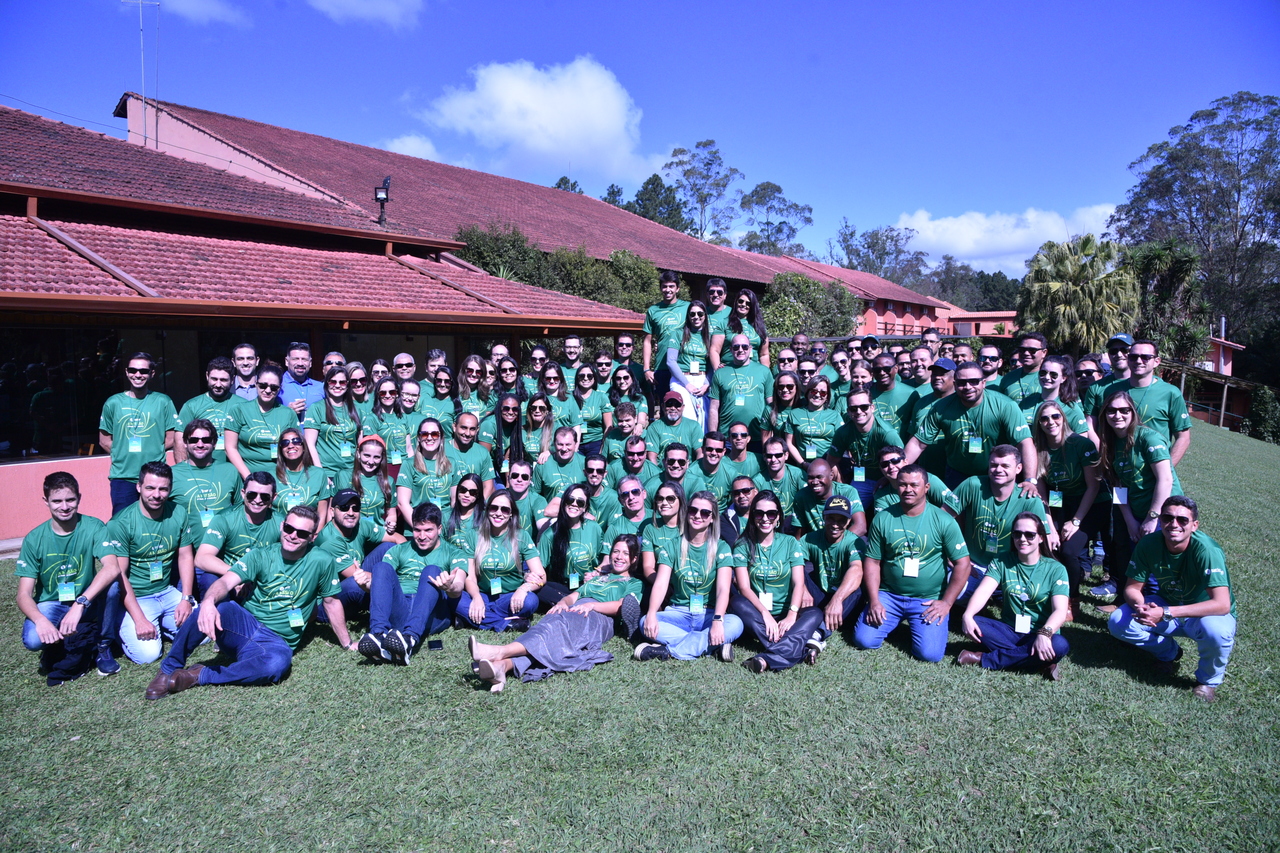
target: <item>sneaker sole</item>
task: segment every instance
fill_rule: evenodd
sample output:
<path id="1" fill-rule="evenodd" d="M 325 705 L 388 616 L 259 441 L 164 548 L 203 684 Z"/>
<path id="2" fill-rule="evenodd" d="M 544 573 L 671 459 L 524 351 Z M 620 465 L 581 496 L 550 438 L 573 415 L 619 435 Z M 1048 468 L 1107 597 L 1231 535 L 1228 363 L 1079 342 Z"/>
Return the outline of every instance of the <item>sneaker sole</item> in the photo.
<path id="1" fill-rule="evenodd" d="M 357 644 L 357 651 L 371 660 L 391 660 L 390 654 L 376 637 L 370 633 L 366 633 Z"/>

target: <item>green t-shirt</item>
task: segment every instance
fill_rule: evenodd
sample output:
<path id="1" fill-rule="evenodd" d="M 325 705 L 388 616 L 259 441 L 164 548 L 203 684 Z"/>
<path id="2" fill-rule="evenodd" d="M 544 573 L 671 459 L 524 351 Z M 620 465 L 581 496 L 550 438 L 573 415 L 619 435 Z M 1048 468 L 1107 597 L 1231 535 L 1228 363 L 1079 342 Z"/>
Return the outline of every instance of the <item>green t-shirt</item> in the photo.
<path id="1" fill-rule="evenodd" d="M 705 343 L 701 336 L 691 332 L 687 341 L 683 341 L 684 333 L 682 329 L 675 339 L 675 345 L 662 353 L 664 364 L 670 349 L 676 349 L 677 355 L 676 360 L 678 368 L 687 376 L 694 376 L 705 377 L 711 368 L 709 357 L 709 339 Z"/>
<path id="2" fill-rule="evenodd" d="M 483 483 L 494 479 L 495 475 L 490 454 L 484 447 L 477 442 L 473 442 L 470 448 L 465 451 L 460 450 L 455 443 L 451 442 L 446 446 L 446 452 L 451 462 L 455 483 L 468 474 L 475 474 L 479 476 Z"/>
<path id="3" fill-rule="evenodd" d="M 15 576 L 36 579 L 36 586 L 33 596 L 36 602 L 56 601 L 69 604 L 87 589 L 96 573 L 94 555 L 103 537 L 104 523 L 95 517 L 80 515 L 74 530 L 70 534 L 60 535 L 53 531 L 51 519 L 31 530 L 23 539 L 15 570 Z"/>
<path id="4" fill-rule="evenodd" d="M 443 573 L 448 573 L 456 569 L 467 571 L 471 553 L 466 549 L 446 541 L 442 537 L 430 551 L 421 551 L 412 540 L 397 544 L 388 551 L 382 559 L 395 570 L 402 592 L 406 595 L 415 595 L 418 591 L 422 573 L 428 566 L 435 566 Z"/>
<path id="5" fill-rule="evenodd" d="M 971 408 L 965 408 L 958 395 L 952 395 L 937 402 L 925 418 L 916 436 L 922 442 L 929 445 L 940 444 L 945 448 L 947 465 L 967 476 L 987 473 L 989 452 L 999 444 L 1018 445 L 1020 441 L 1030 438 L 1030 431 L 1018 406 L 1005 395 L 984 393 L 982 400 Z"/>
<path id="6" fill-rule="evenodd" d="M 860 538 L 847 530 L 836 544 L 829 541 L 824 530 L 816 530 L 805 535 L 801 540 L 801 545 L 806 561 L 812 564 L 819 588 L 828 593 L 835 591 L 843 581 L 846 573 L 852 564 L 861 565 L 865 551 L 865 546 Z"/>
<path id="7" fill-rule="evenodd" d="M 1128 503 L 1132 514 L 1140 523 L 1151 508 L 1156 482 L 1154 463 L 1170 460 L 1168 443 L 1156 431 L 1142 426 L 1136 432 L 1132 449 L 1127 451 L 1122 443 L 1113 443 L 1112 448 L 1112 468 L 1118 481 L 1117 485 L 1128 489 Z M 1177 471 L 1171 467 L 1172 484 L 1170 495 L 1183 495 Z"/>
<path id="8" fill-rule="evenodd" d="M 549 501 L 561 496 L 568 486 L 585 481 L 584 459 L 580 454 L 574 453 L 567 462 L 563 462 L 553 453 L 542 465 L 535 465 L 532 481 L 532 489 Z"/>
<path id="9" fill-rule="evenodd" d="M 780 503 L 780 509 L 783 520 L 792 517 L 798 492 L 807 487 L 806 477 L 802 471 L 794 466 L 788 464 L 783 467 L 782 477 L 777 481 L 769 479 L 769 472 L 762 468 L 761 472 L 754 480 L 758 490 L 763 491 L 767 490 L 774 492 Z"/>
<path id="10" fill-rule="evenodd" d="M 819 499 L 807 483 L 797 491 L 794 503 L 794 511 L 800 528 L 806 532 L 823 530 L 823 512 L 827 501 L 834 495 L 840 495 L 848 499 L 854 509 L 855 517 L 863 512 L 860 497 L 854 488 L 850 485 L 832 481 L 831 492 L 826 498 Z"/>
<path id="11" fill-rule="evenodd" d="M 720 568 L 733 568 L 733 553 L 724 540 L 707 541 L 700 545 L 689 545 L 682 558 L 682 537 L 678 535 L 664 539 L 656 552 L 656 565 L 667 565 L 672 568 L 668 590 L 668 606 L 690 607 L 695 611 L 714 610 L 717 578 Z M 708 553 L 710 548 L 714 548 L 714 556 Z M 712 559 L 712 567 L 707 566 L 708 559 Z"/>
<path id="12" fill-rule="evenodd" d="M 242 507 L 231 507 L 217 514 L 205 531 L 200 545 L 209 544 L 218 550 L 217 556 L 229 565 L 239 560 L 252 549 L 264 545 L 273 545 L 280 542 L 281 529 L 281 518 L 269 512 L 262 523 L 255 525 L 250 521 Z"/>
<path id="13" fill-rule="evenodd" d="M 295 506 L 309 506 L 316 509 L 320 501 L 331 498 L 333 491 L 324 468 L 312 465 L 297 472 L 289 472 L 286 468 L 286 480 L 277 480 L 277 493 L 272 505 L 274 512 L 287 512 Z"/>
<path id="14" fill-rule="evenodd" d="M 361 474 L 358 478 L 361 494 L 361 516 L 372 520 L 385 527 L 387 509 L 395 504 L 394 487 L 389 482 L 390 498 L 381 490 L 377 477 Z M 343 471 L 333 478 L 333 489 L 334 493 L 347 488 L 352 488 L 356 479 L 351 471 Z"/>
<path id="15" fill-rule="evenodd" d="M 515 553 L 506 545 L 505 540 L 497 540 L 491 543 L 491 547 L 483 555 L 477 554 L 477 577 L 479 589 L 482 593 L 493 596 L 514 592 L 524 581 L 522 563 L 540 557 L 538 550 L 528 533 L 522 530 L 518 533 L 515 545 Z"/>
<path id="16" fill-rule="evenodd" d="M 1089 428 L 1089 422 L 1080 404 L 1057 400 L 1058 405 L 1061 406 L 1066 416 L 1067 426 L 1071 432 L 1080 434 L 1087 433 Z M 1041 392 L 1028 395 L 1021 400 L 1020 407 L 1026 419 L 1029 428 L 1033 430 L 1037 427 L 1035 421 L 1036 413 L 1040 405 L 1044 402 Z"/>
<path id="17" fill-rule="evenodd" d="M 607 469 L 605 483 L 607 487 L 615 490 L 623 478 L 627 476 L 637 476 L 643 484 L 654 477 L 660 477 L 663 473 L 661 468 L 646 458 L 642 464 L 639 472 L 633 475 L 626 470 L 624 460 L 620 459 L 610 462 Z M 654 497 L 650 495 L 650 500 Z"/>
<path id="18" fill-rule="evenodd" d="M 928 477 L 929 488 L 926 499 L 933 505 L 943 509 L 949 509 L 958 516 L 961 508 L 959 500 L 940 478 L 930 473 Z M 886 483 L 877 487 L 873 494 L 873 509 L 877 512 L 891 506 L 897 505 L 900 501 L 899 493 L 892 483 Z"/>
<path id="19" fill-rule="evenodd" d="M 630 534 L 634 535 L 643 543 L 643 533 L 652 525 L 652 516 L 646 512 L 639 521 L 633 521 L 627 518 L 620 509 L 606 521 L 604 538 L 610 549 L 614 541 L 619 535 Z"/>
<path id="20" fill-rule="evenodd" d="M 1127 576 L 1130 581 L 1145 582 L 1153 577 L 1159 584 L 1159 595 L 1171 606 L 1188 605 L 1210 600 L 1212 587 L 1231 587 L 1223 550 L 1216 541 L 1200 530 L 1193 533 L 1187 548 L 1182 554 L 1171 554 L 1165 545 L 1163 535 L 1157 531 L 1141 538 L 1135 545 Z M 1232 591 L 1230 612 L 1233 617 L 1237 615 L 1236 603 Z"/>
<path id="21" fill-rule="evenodd" d="M 594 495 L 590 495 L 588 501 L 588 513 L 603 527 L 608 518 L 620 510 L 620 504 L 615 490 L 609 488 L 602 484 L 598 493 Z"/>
<path id="22" fill-rule="evenodd" d="M 571 591 L 577 589 L 585 574 L 593 570 L 599 565 L 601 555 L 608 550 L 603 541 L 603 533 L 599 523 L 585 519 L 580 527 L 570 530 L 565 562 L 561 564 L 554 563 L 552 559 L 553 543 L 558 522 L 551 525 L 543 532 L 538 543 L 538 552 L 549 580 L 568 584 Z"/>
<path id="23" fill-rule="evenodd" d="M 1113 374 L 1108 374 L 1081 392 L 1081 405 L 1086 414 L 1096 420 L 1100 417 L 1101 406 L 1108 390 L 1117 383 L 1127 381 L 1117 377 Z"/>
<path id="24" fill-rule="evenodd" d="M 173 477 L 169 500 L 185 507 L 193 521 L 199 521 L 202 528 L 207 528 L 217 513 L 229 507 L 241 505 L 241 479 L 234 466 L 226 462 L 215 462 L 204 468 L 198 468 L 188 461 L 172 466 Z"/>
<path id="25" fill-rule="evenodd" d="M 152 461 L 164 461 L 166 457 L 165 436 L 168 431 L 181 432 L 182 426 L 172 400 L 163 393 L 151 391 L 143 399 L 136 399 L 125 393 L 116 393 L 106 400 L 100 417 L 99 430 L 112 437 L 111 462 L 108 478 L 136 481 L 142 465 Z"/>
<path id="26" fill-rule="evenodd" d="M 418 471 L 414 462 L 410 461 L 401 466 L 396 483 L 397 488 L 408 488 L 410 492 L 410 507 L 416 507 L 427 501 L 435 504 L 443 510 L 450 506 L 451 500 L 450 490 L 462 477 L 455 469 L 448 475 L 436 474 L 438 463 L 433 459 L 424 459 L 425 473 Z"/>
<path id="27" fill-rule="evenodd" d="M 274 474 L 278 453 L 279 436 L 288 428 L 296 428 L 300 425 L 293 410 L 278 403 L 264 414 L 258 400 L 244 400 L 235 408 L 233 420 L 227 429 L 237 433 L 237 449 L 245 465 L 252 472 L 262 471 Z"/>
<path id="28" fill-rule="evenodd" d="M 731 484 L 735 474 L 722 462 L 717 467 L 715 471 L 708 473 L 705 467 L 705 460 L 698 460 L 691 465 L 685 479 L 686 496 L 690 497 L 697 491 L 706 490 L 711 491 L 717 502 L 718 512 L 723 512 L 728 508 L 731 498 Z"/>
<path id="29" fill-rule="evenodd" d="M 1048 450 L 1048 465 L 1040 474 L 1051 491 L 1061 492 L 1063 496 L 1081 496 L 1086 492 L 1085 468 L 1096 468 L 1100 462 L 1098 450 L 1090 439 L 1075 432 L 1068 435 L 1061 448 Z"/>
<path id="30" fill-rule="evenodd" d="M 741 462 L 732 459 L 727 452 L 723 458 L 720 467 L 729 471 L 731 478 L 739 476 L 745 476 L 755 479 L 761 472 L 760 460 L 757 455 L 748 451 Z"/>
<path id="31" fill-rule="evenodd" d="M 1023 512 L 1031 512 L 1046 523 L 1044 504 L 1038 494 L 1024 496 L 1021 489 L 1015 485 L 1009 498 L 1000 502 L 993 493 L 989 476 L 974 476 L 968 478 L 958 486 L 955 492 L 961 506 L 960 522 L 969 555 L 977 567 L 986 567 L 998 555 L 1006 554 L 1010 551 L 1012 526 L 1016 516 Z"/>
<path id="32" fill-rule="evenodd" d="M 955 518 L 926 502 L 922 515 L 914 517 L 907 516 L 900 502 L 877 513 L 873 519 L 869 530 L 866 557 L 880 561 L 880 587 L 895 594 L 929 600 L 940 598 L 946 585 L 946 560 L 955 561 L 968 555 L 964 538 Z"/>
<path id="33" fill-rule="evenodd" d="M 530 488 L 522 498 L 515 499 L 516 508 L 519 513 L 519 521 L 521 529 L 532 535 L 538 521 L 544 517 L 544 512 L 548 504 L 547 500 Z M 514 499 L 514 493 L 509 493 Z"/>
<path id="34" fill-rule="evenodd" d="M 317 536 L 313 550 L 328 554 L 333 561 L 338 572 L 346 571 L 354 565 L 359 566 L 370 551 L 385 539 L 385 526 L 362 515 L 351 536 L 345 535 L 336 523 L 331 522 L 325 526 Z"/>
<path id="35" fill-rule="evenodd" d="M 1003 593 L 1001 607 L 1001 621 L 1016 630 L 1018 615 L 1030 616 L 1030 633 L 1042 627 L 1053 611 L 1052 597 L 1056 595 L 1068 596 L 1070 592 L 1069 578 L 1064 566 L 1052 558 L 1042 557 L 1033 565 L 1024 565 L 1013 554 L 1006 554 L 993 560 L 987 570 L 987 576 L 996 580 L 999 590 Z"/>
<path id="36" fill-rule="evenodd" d="M 140 597 L 156 594 L 175 584 L 178 551 L 182 547 L 199 543 L 203 531 L 198 524 L 190 525 L 186 508 L 166 502 L 157 521 L 143 514 L 140 501 L 123 510 L 106 525 L 100 545 L 94 555 L 100 558 L 108 553 L 128 560 L 128 579 L 136 596 Z"/>
<path id="37" fill-rule="evenodd" d="M 658 526 L 656 519 L 651 519 L 649 524 L 643 527 L 640 537 L 642 553 L 651 553 L 658 555 L 662 548 L 671 546 L 673 542 L 678 543 L 681 534 L 678 527 L 664 525 Z"/>
<path id="38" fill-rule="evenodd" d="M 592 390 L 583 400 L 579 407 L 580 416 L 583 428 L 582 441 L 587 442 L 602 441 L 604 437 L 604 414 L 612 412 L 613 408 L 607 395 L 597 388 Z"/>
<path id="39" fill-rule="evenodd" d="M 713 374 L 708 395 L 717 406 L 719 428 L 725 433 L 732 423 L 740 422 L 746 425 L 754 438 L 758 439 L 765 428 L 768 402 L 772 392 L 773 378 L 768 368 L 753 360 L 741 366 L 726 362 Z"/>
<path id="40" fill-rule="evenodd" d="M 420 419 L 416 416 L 397 415 L 393 412 L 380 415 L 370 412 L 361 416 L 361 428 L 364 435 L 377 435 L 383 439 L 386 444 L 386 461 L 391 466 L 403 464 L 408 455 L 409 439 L 410 435 L 416 435 L 416 429 Z"/>
<path id="41" fill-rule="evenodd" d="M 207 392 L 187 401 L 178 413 L 179 429 L 183 430 L 192 421 L 198 418 L 203 418 L 210 421 L 216 429 L 216 441 L 213 453 L 213 457 L 216 462 L 226 462 L 224 431 L 234 422 L 235 411 L 242 403 L 241 398 L 229 393 L 225 400 L 217 401 Z"/>
<path id="42" fill-rule="evenodd" d="M 1143 425 L 1154 430 L 1168 442 L 1172 442 L 1176 434 L 1190 429 L 1190 419 L 1184 398 L 1175 386 L 1158 378 L 1145 388 L 1134 386 L 1131 379 L 1121 381 L 1109 386 L 1105 393 L 1106 397 L 1123 391 L 1128 393 L 1133 400 Z"/>
<path id="43" fill-rule="evenodd" d="M 478 422 L 483 420 L 491 412 L 497 398 L 492 395 L 486 400 L 479 392 L 464 395 L 460 390 L 458 398 L 462 414 L 471 414 L 476 416 Z"/>
<path id="44" fill-rule="evenodd" d="M 443 440 L 447 442 L 452 441 L 455 416 L 455 400 L 451 397 L 438 398 L 433 394 L 423 394 L 419 399 L 416 409 L 417 413 L 423 415 L 424 418 L 433 418 L 439 422 L 444 433 Z"/>
<path id="45" fill-rule="evenodd" d="M 344 406 L 334 406 L 334 413 L 337 424 L 328 424 L 325 399 L 307 407 L 302 425 L 304 429 L 317 430 L 316 448 L 322 465 L 331 477 L 337 477 L 341 472 L 350 472 L 356 456 L 356 441 L 360 426 L 359 421 L 351 417 Z"/>
<path id="46" fill-rule="evenodd" d="M 279 547 L 253 549 L 240 561 L 231 567 L 231 571 L 244 581 L 254 583 L 253 591 L 244 606 L 262 625 L 280 636 L 291 648 L 296 650 L 319 598 L 337 596 L 341 590 L 340 570 L 323 553 L 314 548 L 297 560 L 286 560 Z"/>
<path id="47" fill-rule="evenodd" d="M 879 463 L 879 450 L 885 446 L 902 446 L 902 440 L 898 433 L 877 416 L 873 422 L 870 430 L 866 433 L 860 432 L 855 424 L 850 421 L 843 423 L 836 432 L 831 449 L 839 457 L 847 453 L 855 468 L 864 468 L 864 481 L 876 481 L 883 475 Z"/>
<path id="48" fill-rule="evenodd" d="M 666 447 L 677 442 L 683 443 L 689 450 L 691 462 L 701 443 L 704 433 L 695 419 L 681 417 L 680 421 L 674 425 L 661 418 L 652 422 L 645 431 L 644 437 L 649 450 L 656 453 L 660 461 Z"/>
<path id="49" fill-rule="evenodd" d="M 944 398 L 933 391 L 930 386 L 921 386 L 916 392 L 916 397 L 913 404 L 909 421 L 902 432 L 902 436 L 908 439 L 917 434 L 924 420 L 937 402 Z M 916 461 L 928 470 L 945 473 L 946 463 L 945 449 L 940 445 L 928 445 Z"/>
<path id="50" fill-rule="evenodd" d="M 908 425 L 913 402 L 914 388 L 895 380 L 893 387 L 885 391 L 877 386 L 872 387 L 870 396 L 878 419 L 882 420 L 901 435 Z"/>
<path id="51" fill-rule="evenodd" d="M 565 399 L 561 401 L 556 395 L 548 395 L 548 400 L 550 404 L 555 428 L 580 426 L 583 422 L 580 408 L 573 397 L 567 395 Z"/>
<path id="52" fill-rule="evenodd" d="M 1022 368 L 1015 368 L 1004 375 L 996 385 L 996 389 L 1016 403 L 1020 403 L 1027 397 L 1040 393 L 1041 389 L 1038 377 L 1038 369 L 1026 374 Z"/>
<path id="53" fill-rule="evenodd" d="M 619 427 L 614 426 L 604 435 L 600 453 L 605 456 L 607 462 L 621 461 L 624 456 L 625 452 L 625 442 L 630 438 L 632 434 L 623 433 Z"/>
<path id="54" fill-rule="evenodd" d="M 728 318 L 725 323 L 724 335 L 725 335 L 720 354 L 721 364 L 732 363 L 732 340 L 738 333 L 746 336 L 751 346 L 750 357 L 753 362 L 759 362 L 759 352 L 762 338 L 753 325 L 744 320 L 740 323 L 741 327 L 741 332 L 734 331 L 730 325 Z"/>
<path id="55" fill-rule="evenodd" d="M 768 545 L 756 544 L 754 556 L 749 556 L 751 542 L 744 536 L 740 537 L 733 550 L 734 566 L 746 567 L 752 589 L 774 617 L 780 617 L 789 609 L 792 586 L 792 572 L 794 566 L 804 566 L 805 554 L 797 540 L 787 534 L 774 534 L 772 542 Z M 764 596 L 772 595 L 771 601 Z"/>
<path id="56" fill-rule="evenodd" d="M 644 334 L 652 336 L 651 359 L 650 367 L 655 370 L 661 366 L 668 346 L 678 346 L 680 337 L 686 319 L 689 303 L 677 298 L 671 305 L 653 304 L 646 310 L 643 328 Z"/>
<path id="57" fill-rule="evenodd" d="M 603 603 L 620 601 L 628 594 L 633 595 L 638 601 L 643 594 L 643 582 L 637 578 L 609 574 L 596 577 L 583 584 L 578 590 L 579 600 L 588 599 Z"/>
<path id="58" fill-rule="evenodd" d="M 792 441 L 801 455 L 806 461 L 824 457 L 830 450 L 834 439 L 843 422 L 839 413 L 833 409 L 826 408 L 811 412 L 806 406 L 787 410 L 782 420 L 782 432 L 792 437 Z"/>

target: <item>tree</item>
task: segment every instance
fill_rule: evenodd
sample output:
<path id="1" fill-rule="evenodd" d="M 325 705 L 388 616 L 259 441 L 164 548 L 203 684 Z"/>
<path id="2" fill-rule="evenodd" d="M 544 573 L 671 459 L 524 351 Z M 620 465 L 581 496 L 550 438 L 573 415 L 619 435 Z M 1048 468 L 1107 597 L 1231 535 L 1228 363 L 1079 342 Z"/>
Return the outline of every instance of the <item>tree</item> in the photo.
<path id="1" fill-rule="evenodd" d="M 1215 311 L 1230 317 L 1237 340 L 1247 343 L 1253 377 L 1264 381 L 1280 372 L 1280 354 L 1269 352 L 1270 363 L 1258 360 L 1256 350 L 1267 326 L 1280 309 L 1280 99 L 1243 91 L 1214 101 L 1208 109 L 1194 113 L 1187 124 L 1172 128 L 1168 140 L 1156 144 L 1130 166 L 1139 179 L 1108 224 L 1127 243 L 1154 242 L 1177 239 L 1191 245 L 1200 256 L 1199 271 L 1204 297 Z"/>
<path id="2" fill-rule="evenodd" d="M 781 187 L 773 182 L 761 182 L 748 193 L 741 193 L 738 206 L 745 213 L 747 223 L 755 228 L 739 240 L 738 246 L 745 250 L 762 254 L 808 256 L 808 252 L 802 244 L 794 242 L 799 229 L 813 224 L 812 206 L 799 204 L 786 198 Z"/>
<path id="3" fill-rule="evenodd" d="M 834 265 L 866 272 L 909 288 L 926 274 L 928 253 L 909 249 L 909 244 L 917 232 L 913 229 L 884 226 L 860 233 L 845 217 L 834 241 L 828 241 L 828 259 Z"/>
<path id="4" fill-rule="evenodd" d="M 864 309 L 863 302 L 838 282 L 825 283 L 796 273 L 783 273 L 775 276 L 761 299 L 761 306 L 771 339 L 780 340 L 801 331 L 819 337 L 848 335 L 853 332 Z"/>
<path id="5" fill-rule="evenodd" d="M 674 184 L 687 212 L 693 221 L 687 233 L 703 241 L 724 243 L 737 215 L 737 209 L 729 197 L 729 187 L 735 181 L 743 178 L 744 174 L 735 168 L 726 166 L 714 140 L 708 139 L 697 143 L 692 151 L 679 147 L 672 151 L 671 160 L 662 167 L 668 178 L 674 178 Z"/>
<path id="6" fill-rule="evenodd" d="M 1046 335 L 1051 351 L 1076 355 L 1103 350 L 1111 335 L 1134 329 L 1139 306 L 1137 287 L 1130 267 L 1120 264 L 1120 246 L 1112 241 L 1099 241 L 1090 233 L 1063 243 L 1047 241 L 1028 263 L 1028 273 L 1019 296 L 1017 320 L 1021 328 Z"/>
<path id="7" fill-rule="evenodd" d="M 605 195 L 601 197 L 602 201 L 619 207 L 623 206 L 623 190 L 618 184 L 610 184 L 606 191 Z"/>
<path id="8" fill-rule="evenodd" d="M 951 303 L 967 310 L 978 299 L 973 287 L 973 280 L 977 273 L 969 264 L 958 261 L 953 255 L 945 255 L 936 266 L 912 285 L 912 289 L 926 296 L 934 297 Z"/>
<path id="9" fill-rule="evenodd" d="M 584 194 L 584 192 L 576 180 L 571 180 L 566 176 L 561 176 L 553 186 L 554 188 L 578 194 Z"/>
<path id="10" fill-rule="evenodd" d="M 677 195 L 675 185 L 666 185 L 658 174 L 654 174 L 645 181 L 633 200 L 622 205 L 628 211 L 678 231 L 687 232 L 693 225 L 693 220 L 685 215 L 685 205 Z"/>
<path id="11" fill-rule="evenodd" d="M 1010 278 L 1003 272 L 989 273 L 980 270 L 975 275 L 971 283 L 978 296 L 974 304 L 967 306 L 970 311 L 1008 311 L 1016 309 L 1018 297 L 1023 283 L 1022 279 Z"/>
<path id="12" fill-rule="evenodd" d="M 1175 239 L 1146 243 L 1130 248 L 1126 254 L 1126 263 L 1131 266 L 1139 288 L 1140 310 L 1137 335 L 1157 341 L 1161 354 L 1171 359 L 1187 363 L 1199 360 L 1207 350 L 1213 316 L 1211 308 L 1202 296 L 1202 284 L 1198 276 L 1199 257 L 1194 248 Z"/>

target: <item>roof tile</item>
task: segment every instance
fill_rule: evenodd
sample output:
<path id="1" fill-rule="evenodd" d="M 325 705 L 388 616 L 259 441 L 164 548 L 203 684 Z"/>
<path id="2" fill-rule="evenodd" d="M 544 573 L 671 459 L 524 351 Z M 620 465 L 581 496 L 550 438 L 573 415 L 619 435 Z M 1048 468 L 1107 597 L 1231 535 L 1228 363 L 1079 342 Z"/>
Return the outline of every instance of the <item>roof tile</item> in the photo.
<path id="1" fill-rule="evenodd" d="M 135 291 L 69 249 L 22 217 L 0 216 L 0 291 L 15 293 L 45 293 L 114 296 L 136 296 Z"/>

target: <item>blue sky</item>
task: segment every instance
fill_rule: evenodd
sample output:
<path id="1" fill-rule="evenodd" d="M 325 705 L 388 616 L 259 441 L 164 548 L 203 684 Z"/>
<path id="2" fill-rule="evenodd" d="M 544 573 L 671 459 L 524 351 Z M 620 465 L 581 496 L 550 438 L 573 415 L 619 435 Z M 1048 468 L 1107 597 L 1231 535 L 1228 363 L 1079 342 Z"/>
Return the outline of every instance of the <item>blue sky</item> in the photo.
<path id="1" fill-rule="evenodd" d="M 917 228 L 915 247 L 1017 275 L 1040 242 L 1099 228 L 1133 182 L 1127 165 L 1213 99 L 1243 90 L 1280 95 L 1280 3 L 1270 0 L 1128 2 L 704 3 L 486 2 L 447 0 L 160 0 L 158 52 L 155 5 L 144 7 L 148 95 L 173 101 L 547 184 L 568 173 L 595 197 L 616 181 L 630 195 L 676 148 L 714 137 L 727 162 L 745 173 L 742 190 L 766 180 L 780 184 L 790 199 L 813 206 L 814 223 L 799 239 L 820 256 L 845 217 L 861 230 L 889 223 Z M 0 103 L 122 136 L 124 123 L 110 115 L 121 92 L 141 88 L 138 7 L 115 0 L 0 0 Z"/>

